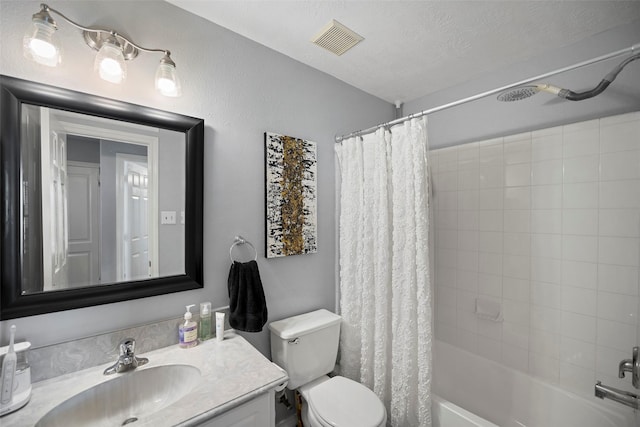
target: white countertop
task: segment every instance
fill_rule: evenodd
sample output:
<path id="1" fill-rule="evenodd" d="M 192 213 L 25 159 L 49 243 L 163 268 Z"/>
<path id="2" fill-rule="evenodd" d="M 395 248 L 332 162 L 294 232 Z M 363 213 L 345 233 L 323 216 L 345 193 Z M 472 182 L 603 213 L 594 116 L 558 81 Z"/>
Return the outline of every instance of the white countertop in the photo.
<path id="1" fill-rule="evenodd" d="M 199 384 L 187 395 L 173 404 L 136 422 L 135 426 L 193 426 L 254 398 L 282 383 L 287 379 L 286 374 L 259 352 L 243 338 L 232 331 L 225 331 L 225 340 L 217 342 L 214 338 L 189 349 L 183 349 L 175 345 L 136 356 L 149 358 L 149 363 L 137 369 L 138 371 L 167 364 L 184 364 L 196 367 L 202 372 Z M 49 411 L 67 399 L 97 384 L 114 379 L 127 373 L 104 376 L 103 371 L 114 362 L 53 378 L 34 384 L 31 400 L 24 408 L 0 418 L 0 424 L 4 427 L 33 426 Z"/>

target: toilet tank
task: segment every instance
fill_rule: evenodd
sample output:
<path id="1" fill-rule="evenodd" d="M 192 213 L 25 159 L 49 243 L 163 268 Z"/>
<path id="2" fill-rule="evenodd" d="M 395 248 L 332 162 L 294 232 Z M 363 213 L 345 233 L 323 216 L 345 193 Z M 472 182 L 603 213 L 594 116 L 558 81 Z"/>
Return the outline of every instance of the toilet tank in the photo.
<path id="1" fill-rule="evenodd" d="M 338 347 L 341 317 L 324 309 L 314 311 L 269 323 L 269 328 L 271 332 L 271 348 L 272 360 L 286 371 L 289 377 L 288 388 L 293 390 L 306 383 L 327 374 L 333 370 L 335 365 Z"/>

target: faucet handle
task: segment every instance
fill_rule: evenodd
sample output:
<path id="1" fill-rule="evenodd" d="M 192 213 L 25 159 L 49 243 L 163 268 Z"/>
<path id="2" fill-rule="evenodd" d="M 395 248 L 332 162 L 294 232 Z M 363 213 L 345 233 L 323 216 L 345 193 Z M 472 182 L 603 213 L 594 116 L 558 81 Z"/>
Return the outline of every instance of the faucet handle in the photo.
<path id="1" fill-rule="evenodd" d="M 620 362 L 619 367 L 619 378 L 625 378 L 625 372 L 630 372 L 632 376 L 632 385 L 636 388 L 640 389 L 640 347 L 637 346 L 633 348 L 632 359 L 625 359 Z"/>
<path id="2" fill-rule="evenodd" d="M 119 350 L 120 356 L 133 356 L 135 353 L 135 339 L 133 338 L 125 338 L 120 342 L 119 346 Z"/>

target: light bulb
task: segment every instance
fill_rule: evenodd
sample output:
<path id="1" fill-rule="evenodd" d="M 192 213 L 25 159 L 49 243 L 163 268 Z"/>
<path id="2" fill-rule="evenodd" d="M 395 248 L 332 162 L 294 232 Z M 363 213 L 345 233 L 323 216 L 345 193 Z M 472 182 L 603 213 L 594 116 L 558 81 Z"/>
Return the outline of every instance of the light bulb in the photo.
<path id="1" fill-rule="evenodd" d="M 155 75 L 155 87 L 162 95 L 172 97 L 177 97 L 181 95 L 181 84 L 177 73 L 175 64 L 167 54 L 160 62 Z"/>
<path id="2" fill-rule="evenodd" d="M 54 25 L 44 21 L 33 19 L 31 28 L 24 37 L 23 42 L 23 52 L 26 57 L 40 64 L 53 67 L 57 66 L 61 61 L 61 51 L 55 40 L 55 33 L 56 29 Z"/>
<path id="3" fill-rule="evenodd" d="M 99 50 L 96 56 L 94 67 L 102 79 L 109 82 L 118 84 L 122 82 L 126 76 L 126 65 L 122 50 L 119 44 L 115 38 L 111 38 L 106 40 Z"/>

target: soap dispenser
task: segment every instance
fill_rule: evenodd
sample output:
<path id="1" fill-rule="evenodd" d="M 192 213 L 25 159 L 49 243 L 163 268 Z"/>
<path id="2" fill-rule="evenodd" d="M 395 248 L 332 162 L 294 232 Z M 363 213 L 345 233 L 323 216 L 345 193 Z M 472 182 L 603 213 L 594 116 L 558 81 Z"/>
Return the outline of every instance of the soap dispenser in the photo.
<path id="1" fill-rule="evenodd" d="M 191 320 L 192 318 L 192 314 L 190 310 L 194 305 L 194 304 L 186 306 L 186 311 L 184 315 L 184 322 L 179 325 L 179 346 L 182 348 L 190 348 L 196 346 L 198 343 L 198 326 L 196 322 Z"/>

